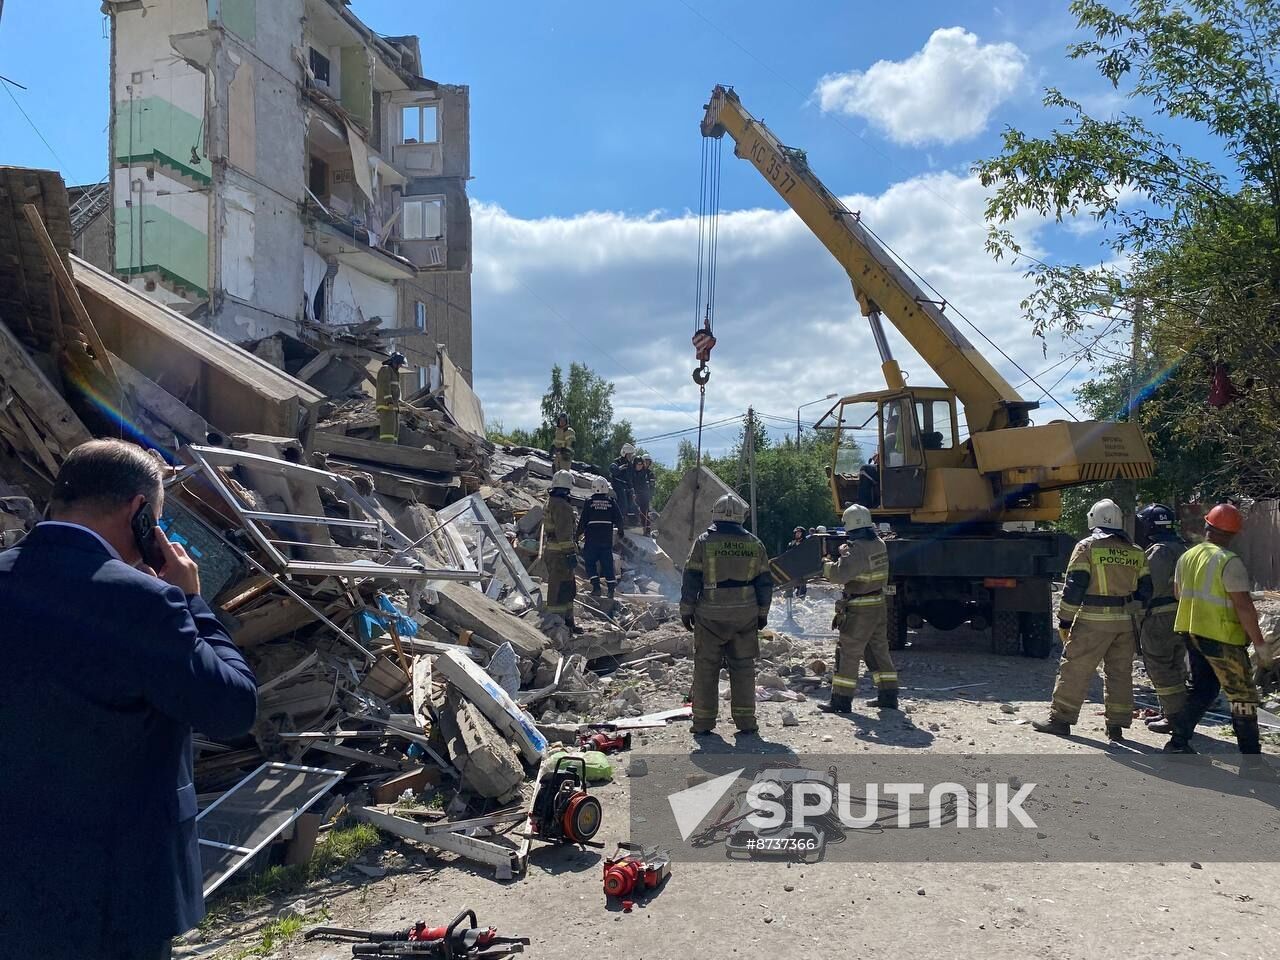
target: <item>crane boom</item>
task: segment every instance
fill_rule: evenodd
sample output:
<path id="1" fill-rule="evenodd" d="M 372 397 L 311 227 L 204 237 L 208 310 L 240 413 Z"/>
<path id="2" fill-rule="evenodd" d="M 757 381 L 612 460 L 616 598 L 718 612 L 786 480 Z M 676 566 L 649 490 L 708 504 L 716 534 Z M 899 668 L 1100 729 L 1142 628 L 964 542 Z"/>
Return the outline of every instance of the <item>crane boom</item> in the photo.
<path id="1" fill-rule="evenodd" d="M 883 312 L 928 365 L 956 392 L 972 434 L 1027 423 L 1027 412 L 1039 404 L 1026 401 L 947 318 L 942 304 L 929 298 L 860 222 L 859 214 L 848 209 L 811 171 L 803 151 L 784 146 L 765 124 L 748 114 L 734 90 L 717 84 L 712 93 L 701 127 L 704 136 L 717 138 L 727 133 L 735 143 L 734 155 L 751 162 L 847 272 L 863 314 L 871 320 L 889 389 L 901 389 L 904 383 L 879 329 L 879 314 Z"/>

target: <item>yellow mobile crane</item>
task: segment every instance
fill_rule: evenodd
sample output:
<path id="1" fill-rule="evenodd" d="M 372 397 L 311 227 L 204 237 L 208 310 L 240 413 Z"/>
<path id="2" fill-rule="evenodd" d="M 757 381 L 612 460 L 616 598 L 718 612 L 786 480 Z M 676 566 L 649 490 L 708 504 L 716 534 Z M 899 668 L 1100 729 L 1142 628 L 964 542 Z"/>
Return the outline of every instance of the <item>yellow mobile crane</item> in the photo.
<path id="1" fill-rule="evenodd" d="M 841 397 L 816 426 L 833 431 L 832 460 L 827 470 L 836 514 L 855 501 L 869 507 L 877 521 L 891 525 L 890 642 L 905 645 L 907 627 L 926 621 L 942 629 L 991 623 L 993 650 L 1044 657 L 1051 649 L 1050 583 L 1064 569 L 1070 538 L 1047 532 L 1006 530 L 1004 524 L 1059 519 L 1061 488 L 1099 481 L 1150 476 L 1154 462 L 1136 423 L 1064 420 L 1035 426 L 1029 416 L 1039 403 L 1024 400 L 946 316 L 946 302 L 929 298 L 859 220 L 810 170 L 804 151 L 788 147 L 744 109 L 732 87 L 715 86 L 700 126 L 704 138 L 732 137 L 735 156 L 751 162 L 847 272 L 877 348 L 886 389 Z M 886 317 L 947 387 L 908 386 L 885 336 L 881 318 Z M 819 552 L 816 545 L 782 557 L 775 566 L 791 578 L 814 572 Z M 859 437 L 876 450 L 871 464 L 861 464 Z M 969 437 L 962 440 L 956 402 L 962 407 Z"/>

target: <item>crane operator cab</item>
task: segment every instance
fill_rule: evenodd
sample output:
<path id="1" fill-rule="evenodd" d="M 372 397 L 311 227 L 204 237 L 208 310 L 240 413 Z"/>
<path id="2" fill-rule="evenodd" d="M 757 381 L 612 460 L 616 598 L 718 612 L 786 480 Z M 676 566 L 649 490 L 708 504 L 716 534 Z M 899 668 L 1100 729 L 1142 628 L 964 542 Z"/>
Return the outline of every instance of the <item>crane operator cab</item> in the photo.
<path id="1" fill-rule="evenodd" d="M 834 431 L 833 458 L 828 471 L 834 499 L 843 504 L 860 504 L 879 513 L 908 513 L 925 505 L 926 479 L 930 468 L 960 467 L 967 453 L 958 442 L 958 427 L 954 392 L 944 388 L 916 388 L 907 390 L 870 392 L 842 398 L 815 427 Z"/>

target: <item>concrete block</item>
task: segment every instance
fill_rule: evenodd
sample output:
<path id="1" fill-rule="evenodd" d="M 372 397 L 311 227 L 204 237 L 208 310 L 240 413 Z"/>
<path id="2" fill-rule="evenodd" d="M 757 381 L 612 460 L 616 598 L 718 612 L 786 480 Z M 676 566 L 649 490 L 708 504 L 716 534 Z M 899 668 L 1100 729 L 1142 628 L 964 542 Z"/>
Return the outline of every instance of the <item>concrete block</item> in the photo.
<path id="1" fill-rule="evenodd" d="M 515 749 L 471 702 L 455 687 L 450 685 L 446 698 L 445 710 L 441 714 L 447 745 L 455 766 L 462 771 L 463 785 L 483 797 L 503 799 L 516 794 L 524 780 L 524 771 Z"/>
<path id="2" fill-rule="evenodd" d="M 711 524 L 711 507 L 723 495 L 738 495 L 706 466 L 699 466 L 689 471 L 675 488 L 661 513 L 655 531 L 656 541 L 678 570 L 682 570 L 694 540 Z"/>
<path id="3" fill-rule="evenodd" d="M 442 582 L 438 587 L 438 596 L 434 611 L 435 618 L 456 630 L 469 630 L 499 645 L 507 641 L 521 657 L 533 659 L 549 646 L 549 639 L 534 627 L 510 613 L 498 603 L 489 599 L 473 587 L 456 582 Z"/>

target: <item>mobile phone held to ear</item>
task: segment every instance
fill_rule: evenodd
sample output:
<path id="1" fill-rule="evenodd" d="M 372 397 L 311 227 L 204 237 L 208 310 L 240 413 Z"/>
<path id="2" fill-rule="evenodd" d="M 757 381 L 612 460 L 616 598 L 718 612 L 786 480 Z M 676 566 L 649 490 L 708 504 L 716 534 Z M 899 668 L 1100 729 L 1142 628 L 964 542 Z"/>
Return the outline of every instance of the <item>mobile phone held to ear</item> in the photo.
<path id="1" fill-rule="evenodd" d="M 149 501 L 144 501 L 132 517 L 131 526 L 135 542 L 143 561 L 154 571 L 158 573 L 165 567 L 166 557 L 158 545 L 156 537 L 156 525 L 153 510 Z"/>

